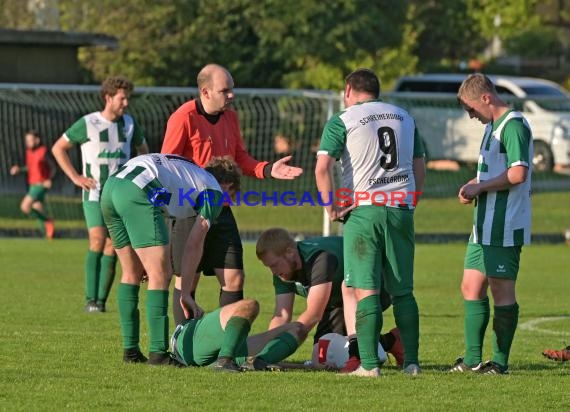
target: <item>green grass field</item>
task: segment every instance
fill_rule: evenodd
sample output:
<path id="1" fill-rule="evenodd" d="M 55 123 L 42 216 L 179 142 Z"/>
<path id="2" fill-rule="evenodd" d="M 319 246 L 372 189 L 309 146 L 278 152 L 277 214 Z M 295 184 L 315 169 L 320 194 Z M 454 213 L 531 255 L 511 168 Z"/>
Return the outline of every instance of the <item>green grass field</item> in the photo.
<path id="1" fill-rule="evenodd" d="M 518 293 L 521 316 L 511 355 L 511 376 L 450 375 L 442 371 L 462 352 L 462 301 L 459 291 L 464 244 L 418 245 L 416 261 L 416 293 L 421 315 L 421 357 L 424 373 L 418 378 L 405 377 L 392 365 L 385 366 L 380 379 L 366 379 L 342 376 L 329 372 L 252 373 L 229 376 L 198 368 L 176 369 L 123 364 L 117 309 L 113 290 L 106 315 L 82 313 L 83 258 L 87 243 L 83 240 L 58 240 L 0 239 L 2 302 L 0 338 L 1 347 L 0 410 L 201 410 L 205 411 L 246 410 L 282 410 L 299 411 L 322 410 L 545 410 L 549 409 L 566 410 L 570 408 L 570 363 L 558 364 L 541 357 L 541 351 L 547 347 L 560 348 L 570 343 L 570 284 L 568 280 L 569 246 L 532 245 L 523 251 Z M 262 311 L 252 331 L 260 332 L 267 326 L 272 310 L 273 300 L 270 274 L 254 258 L 253 244 L 246 244 L 246 296 L 258 298 Z M 215 309 L 219 288 L 213 279 L 201 279 L 197 300 L 207 309 Z M 310 357 L 310 346 L 307 342 L 289 360 L 299 363 Z M 143 348 L 147 347 L 144 308 L 141 313 Z M 383 323 L 386 330 L 394 325 L 390 308 Z M 489 332 L 484 357 L 490 356 Z M 304 301 L 297 301 L 297 310 L 303 309 Z M 528 323 L 544 317 L 541 323 Z"/>

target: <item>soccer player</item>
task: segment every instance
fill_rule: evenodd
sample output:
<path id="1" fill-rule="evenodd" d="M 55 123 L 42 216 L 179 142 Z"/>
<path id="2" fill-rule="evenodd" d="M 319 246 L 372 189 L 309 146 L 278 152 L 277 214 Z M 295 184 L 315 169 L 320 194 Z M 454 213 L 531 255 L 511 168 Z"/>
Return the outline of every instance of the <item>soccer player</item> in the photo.
<path id="1" fill-rule="evenodd" d="M 560 350 L 548 349 L 543 351 L 542 354 L 549 359 L 562 362 L 566 361 L 570 361 L 570 345 L 565 348 Z"/>
<path id="2" fill-rule="evenodd" d="M 251 325 L 259 313 L 259 305 L 257 301 L 250 299 L 245 299 L 222 307 L 201 317 L 185 321 L 177 327 L 171 339 L 171 345 L 173 353 L 177 361 L 186 366 L 206 366 L 211 365 L 214 371 L 232 372 L 274 370 L 282 369 L 277 365 L 273 365 L 265 361 L 265 357 L 269 359 L 281 359 L 283 342 L 280 336 L 284 334 L 302 342 L 304 329 L 299 323 L 292 322 L 270 331 L 248 337 Z"/>
<path id="3" fill-rule="evenodd" d="M 504 374 L 508 372 L 508 361 L 511 347 L 518 321 L 519 307 L 516 300 L 515 289 L 522 245 L 530 243 L 531 213 L 531 178 L 533 151 L 533 139 L 531 129 L 522 114 L 511 109 L 498 95 L 492 82 L 484 74 L 472 74 L 465 79 L 458 92 L 458 101 L 471 117 L 486 125 L 481 147 L 476 177 L 461 187 L 458 196 L 460 203 L 465 204 L 475 203 L 472 231 L 466 251 L 461 289 L 464 301 L 465 356 L 457 360 L 450 372 L 474 371 L 486 374 Z M 494 302 L 493 333 L 493 355 L 491 361 L 482 364 L 482 351 L 484 335 L 490 318 L 490 308 L 487 290 L 490 286 Z"/>
<path id="4" fill-rule="evenodd" d="M 419 335 L 419 317 L 418 308 L 413 292 L 414 233 L 413 217 L 417 192 L 421 192 L 425 175 L 424 151 L 413 119 L 404 109 L 378 100 L 380 85 L 377 76 L 368 69 L 357 69 L 346 77 L 344 93 L 345 110 L 332 117 L 324 127 L 315 170 L 317 186 L 330 219 L 334 221 L 344 219 L 344 280 L 347 286 L 354 289 L 357 302 L 356 317 L 356 329 L 361 365 L 352 375 L 376 377 L 380 374 L 377 346 L 382 320 L 379 292 L 384 280 L 386 291 L 392 296 L 395 321 L 400 333 L 404 349 L 404 372 L 413 375 L 420 374 L 418 357 Z M 337 159 L 340 159 L 343 190 L 353 194 L 353 205 L 343 209 L 331 198 L 334 192 L 333 167 Z M 375 199 L 374 193 L 385 193 L 390 200 Z"/>
<path id="5" fill-rule="evenodd" d="M 290 322 L 292 318 L 295 295 L 308 299 L 306 308 L 296 320 L 304 327 L 306 335 L 316 326 L 314 337 L 314 344 L 318 343 L 319 338 L 328 333 L 336 333 L 349 336 L 349 360 L 342 372 L 351 372 L 357 369 L 360 364 L 355 328 L 356 301 L 352 289 L 347 288 L 343 283 L 344 260 L 343 255 L 343 238 L 338 236 L 311 238 L 296 242 L 286 230 L 281 228 L 273 228 L 263 232 L 257 241 L 256 250 L 257 257 L 272 271 L 275 294 L 275 310 L 269 326 L 270 330 Z M 388 333 L 379 337 L 383 347 L 394 356 L 399 366 L 403 364 L 403 351 L 399 337 L 399 331 L 395 328 Z M 391 296 L 382 289 L 381 302 L 383 311 L 391 305 Z M 294 339 L 289 338 L 290 353 L 283 357 L 287 357 L 297 349 Z M 282 359 L 271 359 L 271 364 Z"/>
<path id="6" fill-rule="evenodd" d="M 49 239 L 53 239 L 55 230 L 53 219 L 46 214 L 44 207 L 45 194 L 52 187 L 52 179 L 55 173 L 55 167 L 53 161 L 48 155 L 48 151 L 45 145 L 42 144 L 39 132 L 35 130 L 29 130 L 24 136 L 26 149 L 25 166 L 13 165 L 10 169 L 10 174 L 14 176 L 20 173 L 27 173 L 28 192 L 21 201 L 20 208 L 24 214 L 32 216 L 39 220 L 41 232 Z"/>
<path id="7" fill-rule="evenodd" d="M 302 169 L 288 165 L 291 155 L 272 163 L 259 161 L 251 157 L 246 150 L 240 129 L 237 113 L 230 108 L 234 98 L 234 83 L 231 75 L 224 67 L 214 64 L 207 64 L 199 73 L 197 77 L 199 97 L 183 104 L 169 118 L 161 152 L 181 155 L 202 167 L 214 156 L 231 156 L 245 175 L 259 178 L 294 179 L 302 173 Z M 221 306 L 241 300 L 243 296 L 244 273 L 243 268 L 243 249 L 235 218 L 229 206 L 225 206 L 207 236 L 203 259 L 200 269 L 207 276 L 215 275 L 221 286 L 219 302 Z M 182 256 L 186 239 L 194 221 L 189 219 L 172 221 L 171 225 L 173 273 L 179 276 Z M 180 280 L 177 276 L 173 297 L 173 314 L 177 324 L 185 319 L 179 303 Z"/>
<path id="8" fill-rule="evenodd" d="M 168 355 L 168 291 L 171 275 L 169 253 L 170 249 L 168 231 L 162 213 L 179 218 L 196 216 L 196 222 L 188 237 L 182 265 L 182 302 L 184 310 L 193 312 L 198 319 L 204 313 L 190 295 L 191 285 L 190 273 L 195 273 L 201 257 L 205 237 L 210 225 L 217 217 L 221 210 L 222 189 L 216 178 L 223 182 L 226 175 L 239 173 L 233 163 L 226 159 L 214 159 L 212 164 L 204 170 L 184 158 L 175 155 L 147 154 L 130 160 L 108 179 L 102 193 L 101 204 L 102 213 L 122 268 L 122 276 L 118 291 L 119 312 L 122 330 L 125 362 L 146 362 L 147 358 L 141 353 L 139 345 L 139 326 L 138 295 L 143 273 L 148 275 L 148 286 L 146 304 L 149 335 L 149 364 L 170 364 L 177 363 Z M 206 171 L 221 175 L 216 177 Z"/>
<path id="9" fill-rule="evenodd" d="M 135 147 L 138 154 L 149 153 L 142 130 L 131 116 L 125 113 L 133 86 L 131 82 L 123 77 L 108 77 L 102 84 L 101 95 L 104 105 L 103 110 L 87 114 L 77 121 L 57 140 L 52 149 L 53 155 L 64 172 L 75 185 L 83 189 L 83 209 L 88 231 L 89 247 L 85 261 L 85 312 L 106 312 L 105 306 L 115 275 L 116 257 L 103 220 L 100 208 L 100 194 L 108 177 L 131 157 L 131 148 Z M 82 171 L 80 174 L 73 165 L 68 153 L 76 145 L 81 145 Z"/>

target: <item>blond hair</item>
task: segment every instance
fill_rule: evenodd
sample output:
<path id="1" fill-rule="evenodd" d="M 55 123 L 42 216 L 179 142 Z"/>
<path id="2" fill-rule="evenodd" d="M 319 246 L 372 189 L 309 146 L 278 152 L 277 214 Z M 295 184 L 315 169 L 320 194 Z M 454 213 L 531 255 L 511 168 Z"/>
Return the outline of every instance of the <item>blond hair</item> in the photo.
<path id="1" fill-rule="evenodd" d="M 296 248 L 296 243 L 294 239 L 288 231 L 282 228 L 272 228 L 263 232 L 258 239 L 256 246 L 256 254 L 259 259 L 262 259 L 266 253 L 271 252 L 278 256 L 282 256 L 288 248 Z"/>
<path id="2" fill-rule="evenodd" d="M 477 99 L 482 95 L 486 93 L 492 94 L 496 95 L 497 93 L 494 85 L 490 79 L 483 74 L 479 73 L 475 73 L 468 76 L 462 83 L 458 91 L 457 97 L 460 101 L 464 98 L 471 100 Z"/>

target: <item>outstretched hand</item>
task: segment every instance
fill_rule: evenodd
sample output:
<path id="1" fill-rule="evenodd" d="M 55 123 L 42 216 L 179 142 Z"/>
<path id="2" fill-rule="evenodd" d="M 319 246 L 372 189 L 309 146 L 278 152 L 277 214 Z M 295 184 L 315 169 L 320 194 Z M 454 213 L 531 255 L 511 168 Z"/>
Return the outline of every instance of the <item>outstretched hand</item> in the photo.
<path id="1" fill-rule="evenodd" d="M 303 169 L 298 167 L 291 166 L 287 164 L 292 158 L 292 156 L 287 156 L 277 161 L 272 165 L 271 172 L 271 177 L 278 179 L 290 180 L 294 179 L 299 176 L 303 173 Z"/>

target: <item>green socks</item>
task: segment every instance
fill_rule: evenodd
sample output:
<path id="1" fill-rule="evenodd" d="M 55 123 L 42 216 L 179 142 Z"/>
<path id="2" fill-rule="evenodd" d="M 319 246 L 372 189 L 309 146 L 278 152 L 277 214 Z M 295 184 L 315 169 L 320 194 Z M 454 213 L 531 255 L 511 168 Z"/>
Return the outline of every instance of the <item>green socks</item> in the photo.
<path id="1" fill-rule="evenodd" d="M 396 324 L 400 331 L 400 335 L 404 349 L 404 368 L 411 364 L 419 364 L 418 349 L 419 351 L 419 312 L 416 300 L 412 293 L 406 295 L 393 297 L 393 311 Z"/>
<path id="2" fill-rule="evenodd" d="M 233 316 L 228 321 L 225 328 L 223 341 L 219 352 L 218 357 L 222 357 L 235 358 L 237 349 L 242 346 L 246 339 L 250 330 L 251 326 L 247 319 L 237 316 Z"/>
<path id="3" fill-rule="evenodd" d="M 124 349 L 139 349 L 139 340 L 140 320 L 138 307 L 139 293 L 140 286 L 123 283 L 121 283 L 118 288 L 118 305 L 121 328 Z"/>
<path id="4" fill-rule="evenodd" d="M 148 290 L 146 303 L 149 339 L 149 352 L 162 353 L 166 353 L 168 348 L 168 318 L 167 314 L 168 298 L 168 290 Z M 118 302 L 119 312 L 124 349 L 139 349 L 140 318 L 138 308 L 139 292 L 140 286 L 123 283 L 118 286 Z"/>
<path id="5" fill-rule="evenodd" d="M 147 290 L 147 302 L 146 300 L 147 317 L 149 336 L 149 352 L 153 353 L 166 353 L 168 349 L 168 336 L 169 322 L 167 313 L 168 305 L 168 300 L 169 290 Z"/>
<path id="6" fill-rule="evenodd" d="M 96 302 L 98 293 L 99 285 L 100 262 L 102 253 L 88 250 L 85 261 L 85 297 L 87 302 L 92 301 Z"/>
<path id="7" fill-rule="evenodd" d="M 287 332 L 284 332 L 269 342 L 267 344 L 260 353 L 255 356 L 270 364 L 276 363 L 282 361 L 295 352 L 299 345 L 296 338 L 291 334 Z"/>
<path id="8" fill-rule="evenodd" d="M 478 364 L 482 361 L 482 350 L 485 332 L 489 321 L 490 313 L 489 299 L 487 297 L 480 300 L 464 300 L 464 309 L 465 313 L 464 320 L 465 348 L 465 352 L 464 363 L 469 366 L 474 366 Z"/>
<path id="9" fill-rule="evenodd" d="M 115 271 L 117 258 L 115 255 L 111 255 L 111 256 L 103 254 L 100 259 L 100 267 L 98 288 L 97 299 L 97 304 L 105 304 L 107 300 L 109 294 L 115 277 Z"/>
<path id="10" fill-rule="evenodd" d="M 375 294 L 366 297 L 357 303 L 356 316 L 356 329 L 361 365 L 364 369 L 369 370 L 379 367 L 378 348 L 378 338 L 381 329 L 382 319 L 379 296 Z"/>
<path id="11" fill-rule="evenodd" d="M 37 219 L 39 223 L 40 229 L 43 235 L 45 235 L 45 222 L 50 219 L 46 216 L 46 215 L 39 211 L 33 208 L 32 208 L 30 212 L 30 215 Z"/>
<path id="12" fill-rule="evenodd" d="M 514 304 L 505 306 L 494 306 L 493 329 L 493 356 L 492 361 L 498 364 L 504 368 L 508 367 L 508 361 L 510 350 L 518 322 L 519 312 L 519 305 L 515 302 Z"/>

